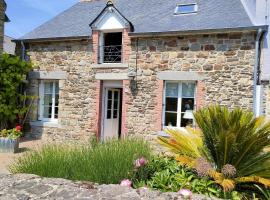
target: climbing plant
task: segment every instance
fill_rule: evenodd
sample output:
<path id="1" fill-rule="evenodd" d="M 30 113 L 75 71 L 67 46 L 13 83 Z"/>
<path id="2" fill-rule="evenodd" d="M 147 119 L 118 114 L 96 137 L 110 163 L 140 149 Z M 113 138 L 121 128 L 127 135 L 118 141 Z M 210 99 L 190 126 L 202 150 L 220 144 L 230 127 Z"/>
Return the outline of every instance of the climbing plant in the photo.
<path id="1" fill-rule="evenodd" d="M 32 69 L 32 65 L 20 59 L 19 57 L 6 54 L 0 55 L 0 130 L 6 128 L 10 125 L 14 123 L 16 119 L 17 119 L 24 115 L 27 111 L 26 105 L 21 103 L 28 97 L 23 93 L 23 86 L 27 76 L 28 72 Z"/>

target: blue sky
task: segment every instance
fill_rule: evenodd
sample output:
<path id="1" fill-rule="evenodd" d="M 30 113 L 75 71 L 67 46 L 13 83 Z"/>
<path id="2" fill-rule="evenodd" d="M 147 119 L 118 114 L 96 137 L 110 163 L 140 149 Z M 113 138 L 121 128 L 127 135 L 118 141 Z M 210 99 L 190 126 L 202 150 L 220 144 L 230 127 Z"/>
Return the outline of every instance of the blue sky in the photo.
<path id="1" fill-rule="evenodd" d="M 11 21 L 11 22 L 5 24 L 5 34 L 14 38 L 17 38 L 29 32 L 40 25 L 49 20 L 61 12 L 67 9 L 80 0 L 6 0 L 7 6 L 7 11 L 6 13 Z"/>

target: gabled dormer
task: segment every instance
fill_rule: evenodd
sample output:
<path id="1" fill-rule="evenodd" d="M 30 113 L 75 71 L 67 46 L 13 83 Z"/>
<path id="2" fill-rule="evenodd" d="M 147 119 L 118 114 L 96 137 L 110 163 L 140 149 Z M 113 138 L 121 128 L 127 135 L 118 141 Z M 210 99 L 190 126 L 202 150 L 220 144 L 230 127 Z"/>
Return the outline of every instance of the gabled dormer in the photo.
<path id="1" fill-rule="evenodd" d="M 106 6 L 98 16 L 93 21 L 90 25 L 92 29 L 93 33 L 93 40 L 94 48 L 96 48 L 96 51 L 94 51 L 97 55 L 97 64 L 122 63 L 125 61 L 125 56 L 124 51 L 127 52 L 127 49 L 125 49 L 126 44 L 128 35 L 127 33 L 132 29 L 132 25 L 117 9 L 110 0 Z"/>

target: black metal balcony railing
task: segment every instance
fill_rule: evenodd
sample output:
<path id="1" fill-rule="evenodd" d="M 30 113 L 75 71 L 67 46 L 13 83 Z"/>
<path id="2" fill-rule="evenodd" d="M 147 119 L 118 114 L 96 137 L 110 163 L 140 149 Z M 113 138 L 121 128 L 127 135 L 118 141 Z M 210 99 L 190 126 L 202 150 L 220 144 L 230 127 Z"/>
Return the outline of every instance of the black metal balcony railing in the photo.
<path id="1" fill-rule="evenodd" d="M 104 49 L 103 55 L 104 53 L 103 62 L 106 63 L 120 63 L 122 60 L 122 45 L 112 45 L 110 46 L 103 46 L 103 51 Z"/>

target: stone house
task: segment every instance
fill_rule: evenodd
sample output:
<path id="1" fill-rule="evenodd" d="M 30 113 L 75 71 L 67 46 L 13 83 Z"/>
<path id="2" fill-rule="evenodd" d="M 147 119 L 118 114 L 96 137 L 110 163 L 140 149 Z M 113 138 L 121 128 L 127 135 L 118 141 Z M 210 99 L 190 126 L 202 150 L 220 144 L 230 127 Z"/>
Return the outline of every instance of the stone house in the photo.
<path id="1" fill-rule="evenodd" d="M 4 52 L 3 51 L 3 47 L 4 33 L 4 23 L 10 20 L 8 18 L 5 14 L 6 8 L 6 4 L 4 0 L 0 0 L 0 53 Z"/>
<path id="2" fill-rule="evenodd" d="M 146 0 L 116 0 L 107 2 L 106 0 L 82 0 L 75 5 L 41 26 L 17 40 L 17 47 L 24 58 L 30 59 L 36 68 L 29 74 L 29 93 L 40 97 L 34 103 L 31 115 L 31 132 L 33 136 L 41 137 L 45 140 L 83 140 L 94 134 L 101 139 L 115 137 L 124 137 L 128 135 L 140 135 L 150 140 L 167 126 L 178 127 L 194 124 L 192 117 L 192 111 L 211 104 L 220 104 L 231 108 L 238 107 L 256 111 L 258 107 L 262 107 L 261 98 L 256 91 L 260 74 L 261 41 L 268 28 L 265 24 L 258 25 L 252 21 L 245 3 L 241 0 Z"/>

